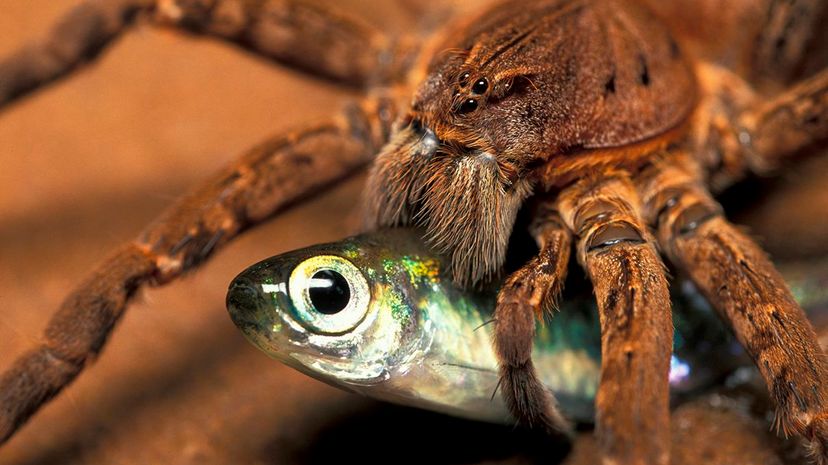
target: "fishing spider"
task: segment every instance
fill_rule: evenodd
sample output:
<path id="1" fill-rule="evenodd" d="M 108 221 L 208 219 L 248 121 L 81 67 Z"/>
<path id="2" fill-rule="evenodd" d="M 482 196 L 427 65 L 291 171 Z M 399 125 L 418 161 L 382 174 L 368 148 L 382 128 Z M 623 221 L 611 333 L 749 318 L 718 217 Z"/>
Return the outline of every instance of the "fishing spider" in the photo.
<path id="1" fill-rule="evenodd" d="M 536 318 L 553 305 L 564 278 L 572 245 L 594 286 L 602 325 L 602 374 L 597 401 L 597 430 L 604 463 L 667 463 L 669 459 L 669 400 L 666 380 L 673 335 L 666 273 L 657 248 L 707 296 L 754 359 L 778 407 L 777 426 L 807 439 L 818 462 L 828 463 L 827 386 L 820 382 L 828 370 L 810 325 L 760 247 L 726 220 L 712 195 L 752 171 L 762 173 L 828 135 L 828 72 L 806 55 L 825 9 L 817 0 L 730 2 L 725 12 L 715 0 L 662 2 L 547 0 L 501 2 L 475 15 L 461 17 L 424 42 L 410 35 L 394 37 L 347 18 L 295 1 L 195 0 L 115 0 L 84 3 L 56 27 L 49 39 L 0 63 L 0 105 L 65 74 L 94 55 L 136 18 L 150 14 L 160 22 L 236 42 L 254 51 L 324 77 L 364 88 L 366 96 L 326 122 L 266 140 L 174 206 L 133 241 L 120 249 L 71 294 L 46 328 L 44 342 L 19 358 L 0 379 L 0 439 L 5 440 L 42 405 L 73 380 L 100 349 L 134 293 L 144 284 L 164 284 L 199 265 L 224 243 L 318 187 L 338 180 L 375 159 L 366 191 L 367 227 L 417 224 L 425 228 L 427 241 L 451 257 L 455 280 L 473 286 L 499 272 L 518 209 L 530 198 L 533 206 L 532 232 L 540 253 L 507 279 L 499 295 L 495 321 L 496 349 L 501 362 L 502 392 L 512 412 L 523 424 L 556 433 L 568 427 L 536 378 L 529 354 Z"/>

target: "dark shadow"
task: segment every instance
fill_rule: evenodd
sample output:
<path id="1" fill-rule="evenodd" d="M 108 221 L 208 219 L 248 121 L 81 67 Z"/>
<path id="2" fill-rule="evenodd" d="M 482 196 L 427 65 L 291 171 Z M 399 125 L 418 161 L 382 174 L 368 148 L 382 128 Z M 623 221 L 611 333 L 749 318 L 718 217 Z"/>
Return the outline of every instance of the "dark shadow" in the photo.
<path id="1" fill-rule="evenodd" d="M 571 446 L 564 440 L 517 428 L 464 420 L 416 409 L 371 401 L 362 409 L 351 412 L 346 416 L 334 418 L 312 435 L 306 448 L 294 450 L 295 463 L 314 465 L 328 465 L 333 463 L 388 464 L 400 465 L 425 463 L 435 465 L 486 463 L 542 463 L 552 465 L 560 463 L 569 452 Z M 264 450 L 265 463 L 285 451 L 276 450 L 282 446 L 274 443 L 271 450 Z"/>

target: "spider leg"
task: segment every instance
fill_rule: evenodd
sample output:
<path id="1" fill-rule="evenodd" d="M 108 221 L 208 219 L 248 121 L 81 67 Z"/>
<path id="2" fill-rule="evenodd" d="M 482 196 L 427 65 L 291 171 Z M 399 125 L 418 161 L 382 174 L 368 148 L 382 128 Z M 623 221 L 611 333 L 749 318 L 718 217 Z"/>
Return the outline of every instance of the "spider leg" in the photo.
<path id="1" fill-rule="evenodd" d="M 747 163 L 754 171 L 766 171 L 777 166 L 779 161 L 816 142 L 828 138 L 828 68 L 797 84 L 769 101 L 758 104 L 744 113 L 737 124 L 740 131 L 739 137 Z"/>
<path id="2" fill-rule="evenodd" d="M 393 39 L 375 28 L 354 19 L 304 1 L 290 0 L 275 1 L 253 0 L 156 0 L 158 14 L 162 21 L 235 42 L 257 53 L 324 77 L 359 87 L 402 79 L 414 56 L 414 42 Z"/>
<path id="3" fill-rule="evenodd" d="M 784 161 L 817 143 L 828 138 L 828 68 L 768 99 L 761 98 L 746 82 L 731 71 L 703 62 L 697 69 L 702 86 L 707 88 L 705 94 L 709 97 L 701 102 L 696 118 L 693 149 L 710 175 L 706 181 L 713 191 L 719 191 L 741 179 L 750 171 L 763 174 L 774 169 Z"/>
<path id="4" fill-rule="evenodd" d="M 20 97 L 70 73 L 93 59 L 131 25 L 140 13 L 153 14 L 157 23 L 206 34 L 236 43 L 252 52 L 341 83 L 364 88 L 400 81 L 414 61 L 417 51 L 414 41 L 393 39 L 379 30 L 361 22 L 297 0 L 272 1 L 252 0 L 88 0 L 66 13 L 52 29 L 45 40 L 28 45 L 0 62 L 0 108 Z"/>
<path id="5" fill-rule="evenodd" d="M 763 89 L 772 89 L 789 82 L 811 65 L 810 60 L 819 56 L 824 48 L 820 28 L 824 28 L 828 5 L 823 0 L 729 0 L 725 9 L 721 0 L 644 0 L 670 27 L 685 46 L 689 47 L 697 57 L 725 66 Z"/>
<path id="6" fill-rule="evenodd" d="M 499 292 L 495 314 L 495 348 L 499 363 L 503 395 L 510 412 L 523 424 L 529 427 L 540 427 L 551 433 L 568 432 L 569 426 L 558 410 L 554 399 L 539 379 L 531 359 L 535 329 L 535 318 L 541 318 L 543 313 L 552 308 L 565 280 L 571 245 L 571 234 L 558 214 L 546 200 L 542 200 L 535 211 L 530 231 L 540 248 L 540 253 L 508 278 Z"/>
<path id="7" fill-rule="evenodd" d="M 720 207 L 702 186 L 700 171 L 690 158 L 677 154 L 643 171 L 639 184 L 645 204 L 646 217 L 657 229 L 659 243 L 673 262 L 685 272 L 729 324 L 758 367 L 777 406 L 776 425 L 786 433 L 795 432 L 808 439 L 820 464 L 828 463 L 828 385 L 824 382 L 828 377 L 828 366 L 813 329 L 780 275 L 758 245 L 724 218 Z"/>
<path id="8" fill-rule="evenodd" d="M 826 11 L 826 3 L 821 0 L 793 0 L 781 2 L 770 0 L 764 6 L 766 12 L 758 32 L 750 48 L 751 77 L 755 80 L 769 82 L 785 82 L 795 74 L 802 63 L 807 57 Z"/>
<path id="9" fill-rule="evenodd" d="M 668 377 L 673 334 L 670 298 L 664 267 L 642 217 L 637 192 L 625 174 L 616 173 L 597 178 L 586 178 L 563 190 L 560 195 L 558 208 L 567 225 L 578 237 L 578 259 L 593 283 L 600 314 L 602 362 L 600 384 L 596 399 L 596 428 L 605 463 L 632 464 L 668 464 L 670 442 Z"/>
<path id="10" fill-rule="evenodd" d="M 394 111 L 389 100 L 377 98 L 347 108 L 343 114 L 328 121 L 268 139 L 242 156 L 239 160 L 174 205 L 136 239 L 99 266 L 64 301 L 47 326 L 41 344 L 16 359 L 0 378 L 0 444 L 8 439 L 38 408 L 68 385 L 101 350 L 110 332 L 125 310 L 131 297 L 145 284 L 158 285 L 170 282 L 205 261 L 211 254 L 245 229 L 260 222 L 286 206 L 353 172 L 368 163 L 387 137 Z"/>
<path id="11" fill-rule="evenodd" d="M 153 0 L 116 0 L 100 1 L 85 2 L 73 8 L 61 18 L 52 28 L 47 38 L 41 42 L 28 44 L 13 54 L 0 61 L 0 108 L 21 96 L 61 77 L 69 73 L 85 62 L 94 58 L 129 26 L 140 11 L 150 7 Z"/>

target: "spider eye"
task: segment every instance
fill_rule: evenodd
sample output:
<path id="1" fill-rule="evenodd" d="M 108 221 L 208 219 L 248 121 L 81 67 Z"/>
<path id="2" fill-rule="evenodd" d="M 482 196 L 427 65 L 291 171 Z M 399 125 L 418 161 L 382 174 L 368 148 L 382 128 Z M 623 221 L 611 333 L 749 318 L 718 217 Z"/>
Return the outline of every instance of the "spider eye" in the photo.
<path id="1" fill-rule="evenodd" d="M 473 111 L 477 109 L 478 103 L 476 99 L 469 98 L 464 101 L 459 107 L 458 112 L 462 114 L 468 113 Z"/>
<path id="2" fill-rule="evenodd" d="M 370 292 L 367 281 L 361 272 L 350 261 L 338 256 L 321 255 L 312 257 L 300 263 L 291 273 L 288 290 L 299 322 L 310 330 L 322 334 L 341 334 L 353 329 L 361 322 L 367 313 L 370 300 Z"/>
<path id="3" fill-rule="evenodd" d="M 522 94 L 528 91 L 531 86 L 532 88 L 532 82 L 528 76 L 515 76 L 499 84 L 495 85 L 491 97 L 489 97 L 495 101 L 499 101 L 515 94 Z"/>
<path id="4" fill-rule="evenodd" d="M 472 87 L 472 92 L 476 94 L 481 94 L 485 93 L 488 88 L 488 82 L 486 78 L 482 78 L 478 80 L 477 80 Z"/>

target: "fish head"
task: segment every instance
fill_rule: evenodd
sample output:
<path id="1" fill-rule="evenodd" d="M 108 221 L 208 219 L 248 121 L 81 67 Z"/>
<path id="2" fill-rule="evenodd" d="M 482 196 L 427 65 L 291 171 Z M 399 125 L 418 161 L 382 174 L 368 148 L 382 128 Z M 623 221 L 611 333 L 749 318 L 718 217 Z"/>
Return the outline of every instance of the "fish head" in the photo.
<path id="1" fill-rule="evenodd" d="M 231 318 L 249 341 L 270 356 L 322 381 L 352 390 L 356 387 L 377 384 L 410 367 L 430 342 L 430 337 L 412 297 L 413 287 L 437 278 L 438 270 L 428 268 L 438 262 L 428 258 L 429 253 L 403 237 L 407 232 L 390 232 L 391 237 L 371 240 L 359 237 L 331 244 L 320 245 L 273 257 L 253 265 L 232 280 L 227 297 L 227 305 Z M 409 263 L 400 260 L 400 248 L 415 247 L 408 256 Z"/>

